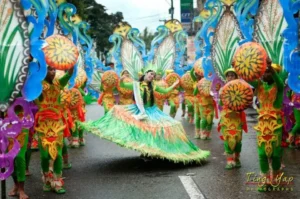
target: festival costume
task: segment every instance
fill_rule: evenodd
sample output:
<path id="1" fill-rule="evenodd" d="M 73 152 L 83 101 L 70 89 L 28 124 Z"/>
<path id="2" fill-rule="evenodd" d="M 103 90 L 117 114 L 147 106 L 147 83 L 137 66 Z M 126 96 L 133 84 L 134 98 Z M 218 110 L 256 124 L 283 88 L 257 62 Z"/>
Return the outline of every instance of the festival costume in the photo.
<path id="1" fill-rule="evenodd" d="M 85 130 L 116 143 L 121 146 L 139 151 L 145 156 L 155 157 L 170 160 L 174 162 L 181 162 L 185 163 L 194 162 L 200 162 L 208 157 L 210 153 L 207 151 L 203 151 L 196 146 L 187 138 L 181 123 L 175 120 L 157 108 L 154 101 L 154 92 L 167 93 L 173 89 L 173 86 L 165 89 L 149 82 L 138 82 L 139 76 L 139 72 L 143 71 L 146 75 L 148 71 L 156 72 L 169 70 L 173 65 L 175 54 L 175 43 L 171 36 L 165 39 L 156 51 L 152 64 L 148 62 L 147 66 L 144 66 L 144 62 L 140 53 L 133 43 L 126 39 L 122 42 L 121 58 L 124 69 L 128 71 L 134 81 L 133 83 L 125 83 L 123 80 L 120 86 L 134 91 L 135 104 L 124 106 L 116 105 L 106 114 L 98 120 L 80 124 Z M 168 79 L 176 82 L 178 74 L 174 79 Z M 166 76 L 166 82 L 168 82 Z"/>
<path id="2" fill-rule="evenodd" d="M 61 101 L 62 109 L 64 120 L 66 127 L 64 130 L 64 135 L 62 152 L 63 160 L 63 168 L 65 169 L 69 169 L 71 168 L 71 164 L 69 162 L 69 158 L 68 147 L 66 141 L 66 139 L 71 137 L 71 129 L 74 129 L 75 124 L 73 120 L 73 118 L 71 112 L 69 108 L 72 99 L 71 92 L 66 87 L 65 89 L 61 91 L 61 97 L 60 95 Z"/>
<path id="3" fill-rule="evenodd" d="M 169 113 L 172 118 L 175 118 L 176 114 L 180 104 L 180 101 L 179 96 L 181 88 L 177 87 L 175 87 L 169 94 L 168 101 L 170 108 L 170 113 Z M 171 86 L 176 80 L 180 80 L 180 76 L 177 74 L 172 70 L 167 70 L 166 82 L 168 86 Z"/>
<path id="4" fill-rule="evenodd" d="M 299 147 L 300 145 L 300 105 L 300 95 L 298 94 L 292 93 L 291 96 L 291 102 L 294 107 L 293 110 L 294 117 L 295 119 L 295 123 L 292 129 L 289 133 L 288 142 L 290 143 L 289 146 L 289 147 L 293 148 L 294 146 Z"/>
<path id="5" fill-rule="evenodd" d="M 103 86 L 101 85 L 100 89 L 102 93 L 101 94 L 98 100 L 98 104 L 102 105 L 104 109 L 105 113 L 105 114 L 112 109 L 115 104 L 115 100 L 114 96 L 113 91 L 112 89 L 107 89 Z"/>
<path id="6" fill-rule="evenodd" d="M 198 106 L 200 114 L 200 138 L 203 139 L 210 139 L 210 134 L 212 129 L 214 114 L 215 110 L 216 112 L 215 106 L 216 106 L 212 96 L 210 95 L 209 94 L 210 88 L 209 86 L 209 91 L 204 91 L 203 87 L 202 86 L 202 80 L 206 80 L 204 78 L 197 83 L 197 87 L 194 91 L 194 95 L 196 96 L 199 94 L 200 94 L 198 98 Z"/>
<path id="7" fill-rule="evenodd" d="M 99 104 L 103 106 L 105 111 L 105 114 L 112 109 L 116 102 L 114 95 L 115 91 L 117 91 L 118 79 L 119 79 L 117 74 L 113 71 L 107 71 L 102 75 L 101 79 L 101 83 L 100 90 L 102 92 L 100 96 L 99 95 L 98 104 Z"/>
<path id="8" fill-rule="evenodd" d="M 50 191 L 52 187 L 57 193 L 64 193 L 62 174 L 63 159 L 62 154 L 64 131 L 66 127 L 66 123 L 63 116 L 62 107 L 60 103 L 60 93 L 63 88 L 67 85 L 68 81 L 71 77 L 67 72 L 62 78 L 58 79 L 54 79 L 52 84 L 48 83 L 47 81 L 43 81 L 43 91 L 41 96 L 36 100 L 39 110 L 36 115 L 36 122 L 35 129 L 38 133 L 39 141 L 39 147 L 41 158 L 41 165 L 43 173 L 44 191 Z M 50 159 L 54 160 L 54 176 L 49 170 L 49 161 Z"/>
<path id="9" fill-rule="evenodd" d="M 194 89 L 194 82 L 192 77 L 191 76 L 190 71 L 189 71 L 181 77 L 181 88 L 183 88 L 184 92 L 184 100 L 183 107 L 184 107 L 187 105 L 188 110 L 188 114 L 189 122 L 192 123 L 193 123 L 194 119 L 194 93 L 193 95 Z M 185 111 L 185 108 L 182 110 Z"/>
<path id="10" fill-rule="evenodd" d="M 258 124 L 253 128 L 257 130 L 258 150 L 259 160 L 261 172 L 269 181 L 276 178 L 280 173 L 282 152 L 281 144 L 282 130 L 283 124 L 282 117 L 282 113 L 281 109 L 283 100 L 283 90 L 284 86 L 282 81 L 276 72 L 273 75 L 274 83 L 270 85 L 260 80 L 254 83 L 250 83 L 257 89 L 257 95 L 260 105 L 259 109 L 257 109 L 259 115 L 258 118 Z M 271 161 L 271 165 L 273 172 L 271 176 L 269 169 L 269 161 Z"/>
<path id="11" fill-rule="evenodd" d="M 119 94 L 119 105 L 129 105 L 134 103 L 133 96 L 133 91 L 125 88 L 122 88 L 120 85 L 120 80 L 119 80 L 117 89 Z M 129 77 L 125 77 L 123 81 L 128 82 L 132 82 L 132 79 Z M 122 74 L 121 75 L 122 77 Z"/>
<path id="12" fill-rule="evenodd" d="M 225 168 L 227 169 L 231 169 L 235 167 L 237 168 L 241 167 L 240 159 L 239 159 L 242 147 L 242 134 L 243 130 L 247 133 L 247 129 L 246 116 L 244 111 L 235 111 L 231 110 L 226 106 L 223 105 L 221 101 L 220 102 L 221 107 L 222 105 L 222 109 L 220 113 L 220 122 L 218 127 L 218 131 L 221 131 L 223 137 L 224 143 L 224 147 L 227 157 L 227 164 Z"/>
<path id="13" fill-rule="evenodd" d="M 81 93 L 79 89 L 75 88 L 73 88 L 69 91 L 71 95 L 71 100 L 68 107 L 70 111 L 72 116 L 72 120 L 73 120 L 75 124 L 74 125 L 72 129 L 71 127 L 72 135 L 72 140 L 71 147 L 79 148 L 77 147 L 82 146 L 85 144 L 83 136 L 83 131 L 76 123 L 76 121 L 79 121 L 84 122 L 85 120 L 85 103 Z"/>
<path id="14" fill-rule="evenodd" d="M 198 82 L 194 72 L 195 72 L 195 65 L 190 72 L 190 75 L 194 83 L 193 82 L 193 87 L 194 93 L 193 92 L 194 97 L 194 104 L 195 122 L 195 134 L 194 138 L 198 139 L 199 137 L 200 139 L 200 126 L 201 122 L 200 109 L 200 104 L 199 106 L 200 99 L 200 95 L 199 91 L 197 95 L 194 95 L 195 92 L 198 92 L 195 90 L 198 90 L 197 86 L 197 82 Z M 202 70 L 202 74 L 203 76 L 203 72 Z"/>
<path id="15" fill-rule="evenodd" d="M 158 108 L 162 111 L 163 111 L 163 108 L 165 103 L 168 98 L 170 93 L 167 93 L 165 94 L 154 91 L 154 94 L 155 102 Z M 168 86 L 167 81 L 166 83 L 165 79 L 161 78 L 159 81 L 155 80 L 155 85 L 163 88 L 167 88 Z M 165 76 L 165 72 L 163 71 L 157 71 L 156 74 L 161 76 L 161 77 Z"/>
<path id="16" fill-rule="evenodd" d="M 164 93 L 160 93 L 156 91 L 154 91 L 154 96 L 157 107 L 162 111 L 163 111 L 163 109 L 165 102 L 167 99 L 169 95 L 169 93 L 163 94 Z M 166 81 L 162 79 L 158 81 L 155 81 L 155 85 L 163 88 L 167 88 L 168 86 L 169 85 L 165 82 Z"/>
<path id="17" fill-rule="evenodd" d="M 137 105 L 121 106 L 117 105 L 110 111 L 100 119 L 95 121 L 79 124 L 87 131 L 116 143 L 121 146 L 139 151 L 142 155 L 166 159 L 176 162 L 181 162 L 185 163 L 194 162 L 200 162 L 209 156 L 209 152 L 201 150 L 190 141 L 188 139 L 180 122 L 173 119 L 158 109 L 155 105 L 151 105 L 150 98 L 150 90 L 146 82 L 141 82 L 139 87 L 141 98 L 146 93 L 148 103 L 144 104 L 145 109 L 144 116 L 146 115 L 146 120 L 137 120 L 137 116 L 141 113 Z M 155 85 L 153 90 L 157 92 L 164 93 L 170 92 L 173 88 L 171 87 L 164 89 Z M 121 86 L 133 90 L 134 85 L 131 83 L 122 83 Z"/>
<path id="18" fill-rule="evenodd" d="M 29 136 L 29 130 L 24 128 L 23 128 L 21 133 L 18 135 L 17 139 L 20 145 L 20 150 L 14 160 L 14 173 L 12 174 L 12 178 L 13 176 L 15 182 L 25 182 L 26 176 L 25 177 L 26 169 L 26 154 Z M 10 143 L 8 147 L 8 151 L 10 151 L 13 145 L 13 140 L 9 140 Z"/>

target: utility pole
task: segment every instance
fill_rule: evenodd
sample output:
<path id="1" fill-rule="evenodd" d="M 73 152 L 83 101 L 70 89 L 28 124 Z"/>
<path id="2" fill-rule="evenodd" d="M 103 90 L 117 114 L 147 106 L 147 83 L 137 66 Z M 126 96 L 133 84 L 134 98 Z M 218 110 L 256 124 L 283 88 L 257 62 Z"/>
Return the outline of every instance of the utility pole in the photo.
<path id="1" fill-rule="evenodd" d="M 169 14 L 171 14 L 171 20 L 175 19 L 174 18 L 174 13 L 173 0 L 171 0 L 171 8 L 169 10 Z"/>

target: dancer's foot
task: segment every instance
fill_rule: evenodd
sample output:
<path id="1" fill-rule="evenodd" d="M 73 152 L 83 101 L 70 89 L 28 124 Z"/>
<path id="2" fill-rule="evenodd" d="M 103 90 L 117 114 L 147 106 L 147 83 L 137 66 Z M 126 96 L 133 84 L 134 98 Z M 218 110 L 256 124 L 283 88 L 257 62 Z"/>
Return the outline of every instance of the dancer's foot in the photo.
<path id="1" fill-rule="evenodd" d="M 63 165 L 63 169 L 71 169 L 72 167 L 71 163 L 64 163 Z"/>
<path id="2" fill-rule="evenodd" d="M 43 187 L 43 191 L 46 192 L 50 192 L 51 190 L 51 185 L 47 184 L 44 184 Z"/>
<path id="3" fill-rule="evenodd" d="M 11 191 L 10 191 L 8 195 L 11 197 L 19 196 L 18 195 L 18 187 L 15 185 Z"/>
<path id="4" fill-rule="evenodd" d="M 236 160 L 235 164 L 235 168 L 241 168 L 241 164 L 240 160 Z"/>
<path id="5" fill-rule="evenodd" d="M 77 138 L 73 138 L 71 145 L 72 148 L 79 148 L 79 139 Z"/>
<path id="6" fill-rule="evenodd" d="M 83 138 L 79 138 L 79 142 L 80 146 L 85 146 L 85 139 Z"/>
<path id="7" fill-rule="evenodd" d="M 22 190 L 19 190 L 19 199 L 29 199 L 28 195 Z"/>
<path id="8" fill-rule="evenodd" d="M 234 162 L 228 162 L 225 167 L 225 169 L 229 170 L 233 170 L 231 169 L 235 168 L 235 166 Z"/>
<path id="9" fill-rule="evenodd" d="M 31 176 L 32 175 L 29 170 L 26 170 L 25 172 L 25 176 Z"/>

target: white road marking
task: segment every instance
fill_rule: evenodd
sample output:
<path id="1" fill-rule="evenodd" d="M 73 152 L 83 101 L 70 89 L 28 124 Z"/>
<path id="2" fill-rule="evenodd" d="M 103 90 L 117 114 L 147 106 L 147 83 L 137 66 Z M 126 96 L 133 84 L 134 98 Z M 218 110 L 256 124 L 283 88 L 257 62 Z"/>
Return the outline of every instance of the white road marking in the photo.
<path id="1" fill-rule="evenodd" d="M 184 187 L 188 194 L 191 199 L 205 199 L 204 195 L 201 192 L 198 188 L 194 181 L 193 180 L 190 176 L 178 176 L 180 179 Z"/>

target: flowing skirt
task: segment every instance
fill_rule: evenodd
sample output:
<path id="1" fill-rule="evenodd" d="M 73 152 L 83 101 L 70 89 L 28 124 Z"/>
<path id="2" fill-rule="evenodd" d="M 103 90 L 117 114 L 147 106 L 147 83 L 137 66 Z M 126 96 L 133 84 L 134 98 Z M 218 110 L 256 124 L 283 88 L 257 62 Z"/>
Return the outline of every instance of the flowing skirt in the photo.
<path id="1" fill-rule="evenodd" d="M 185 163 L 195 162 L 200 163 L 210 155 L 209 151 L 201 150 L 188 139 L 181 123 L 175 120 L 157 108 L 156 106 L 145 108 L 147 117 L 145 120 L 136 120 L 133 116 L 139 114 L 139 110 L 136 105 L 127 105 L 125 106 L 115 105 L 111 110 L 98 120 L 83 123 L 79 122 L 79 125 L 85 130 L 99 136 L 100 137 L 111 141 L 123 147 L 135 150 L 141 152 L 143 156 L 147 156 L 170 160 L 176 163 L 180 162 Z"/>

